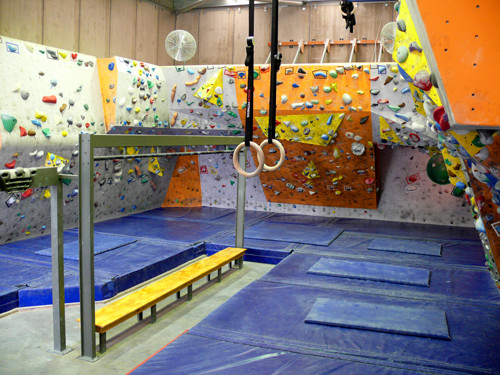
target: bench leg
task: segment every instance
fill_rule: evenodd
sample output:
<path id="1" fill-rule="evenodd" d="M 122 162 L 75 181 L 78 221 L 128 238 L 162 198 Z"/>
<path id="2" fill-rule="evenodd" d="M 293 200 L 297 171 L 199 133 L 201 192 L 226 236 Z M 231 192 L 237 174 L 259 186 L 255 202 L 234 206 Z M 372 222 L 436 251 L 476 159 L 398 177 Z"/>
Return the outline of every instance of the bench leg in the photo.
<path id="1" fill-rule="evenodd" d="M 178 300 L 179 299 L 181 298 L 181 293 L 179 290 L 176 295 Z"/>
<path id="2" fill-rule="evenodd" d="M 217 282 L 220 283 L 222 278 L 222 270 L 220 267 L 217 272 L 218 272 L 217 275 Z"/>
<path id="3" fill-rule="evenodd" d="M 187 298 L 189 301 L 192 300 L 192 285 L 189 285 L 188 288 L 188 298 Z"/>
<path id="4" fill-rule="evenodd" d="M 211 274 L 208 274 L 207 277 L 207 282 L 210 282 L 211 278 Z"/>
<path id="5" fill-rule="evenodd" d="M 104 353 L 106 350 L 106 332 L 102 333 L 99 333 L 99 351 L 100 353 Z"/>
<path id="6" fill-rule="evenodd" d="M 242 269 L 243 267 L 243 256 L 239 258 L 238 257 L 237 261 L 239 269 Z"/>
<path id="7" fill-rule="evenodd" d="M 152 305 L 154 306 L 151 306 L 151 323 L 155 323 L 156 321 L 156 305 Z"/>
<path id="8" fill-rule="evenodd" d="M 143 319 L 143 312 L 140 312 L 137 316 L 137 320 L 140 321 L 144 320 Z"/>
<path id="9" fill-rule="evenodd" d="M 229 262 L 229 269 L 233 268 L 232 267 L 232 262 Z"/>

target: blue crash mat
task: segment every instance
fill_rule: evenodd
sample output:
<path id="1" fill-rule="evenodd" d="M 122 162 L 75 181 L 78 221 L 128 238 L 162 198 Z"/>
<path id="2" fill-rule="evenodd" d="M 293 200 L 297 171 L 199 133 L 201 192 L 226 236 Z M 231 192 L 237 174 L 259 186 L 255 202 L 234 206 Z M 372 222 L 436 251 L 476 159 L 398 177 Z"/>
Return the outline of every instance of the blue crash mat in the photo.
<path id="1" fill-rule="evenodd" d="M 345 300 L 322 298 L 318 298 L 313 305 L 305 319 L 307 323 L 375 331 L 440 339 L 450 339 L 446 317 L 446 313 L 442 310 L 421 308 L 403 307 L 391 304 L 361 302 L 355 299 L 351 300 Z"/>
<path id="2" fill-rule="evenodd" d="M 442 265 L 429 263 L 425 265 L 425 269 L 430 270 L 431 278 L 429 287 L 391 283 L 362 279 L 339 277 L 330 277 L 309 273 L 310 269 L 322 259 L 335 261 L 340 260 L 346 260 L 356 262 L 351 259 L 343 259 L 339 256 L 335 257 L 325 255 L 307 254 L 295 251 L 260 279 L 261 280 L 278 283 L 334 289 L 379 295 L 396 296 L 424 300 L 446 300 L 478 305 L 494 305 L 500 308 L 500 294 L 493 279 L 486 268 L 470 268 L 446 267 Z M 393 260 L 385 258 L 381 260 L 374 260 L 369 262 L 381 265 L 393 264 Z"/>
<path id="3" fill-rule="evenodd" d="M 267 222 L 261 222 L 245 230 L 245 237 L 247 238 L 262 239 L 276 241 L 280 241 L 302 243 L 313 244 L 327 246 L 337 237 L 343 232 L 343 229 L 330 225 L 320 227 L 307 225 Z"/>
<path id="4" fill-rule="evenodd" d="M 353 232 L 379 234 L 379 235 L 400 236 L 423 239 L 434 239 L 438 240 L 443 239 L 456 241 L 475 242 L 480 242 L 478 232 L 472 227 L 465 227 L 438 225 L 422 224 L 409 223 L 393 221 L 340 218 L 335 222 L 346 231 Z"/>
<path id="5" fill-rule="evenodd" d="M 267 221 L 265 222 L 281 223 L 304 224 L 309 225 L 320 226 L 325 225 L 335 219 L 330 217 L 314 216 L 301 215 L 293 214 L 275 214 L 263 221 Z"/>
<path id="6" fill-rule="evenodd" d="M 332 258 L 321 258 L 306 272 L 309 273 L 319 275 L 341 277 L 369 280 L 388 282 L 392 283 L 422 286 L 429 286 L 430 271 L 426 269 L 393 265 L 384 263 L 345 260 Z"/>
<path id="7" fill-rule="evenodd" d="M 189 208 L 159 208 L 137 214 L 133 216 L 140 217 L 166 219 L 184 220 L 205 221 L 212 221 L 232 213 L 235 210 L 210 207 L 193 207 Z"/>
<path id="8" fill-rule="evenodd" d="M 231 343 L 196 336 L 188 334 L 183 335 L 167 345 L 132 371 L 130 374 L 135 375 L 165 374 L 174 375 L 201 374 L 232 375 L 236 374 L 253 375 L 278 374 L 322 374 L 351 375 L 358 374 L 397 375 L 405 374 L 410 375 L 422 374 L 411 371 L 405 371 L 393 365 L 386 367 L 372 365 L 358 361 L 351 361 L 320 357 L 315 355 L 305 355 L 279 350 L 266 349 L 261 347 Z"/>
<path id="9" fill-rule="evenodd" d="M 128 245 L 137 241 L 128 237 L 124 237 L 105 234 L 95 233 L 94 236 L 94 253 L 95 255 L 103 253 L 109 251 Z M 64 259 L 73 260 L 79 261 L 79 240 L 73 241 L 64 244 Z M 51 257 L 51 247 L 45 249 L 34 252 L 39 255 L 47 256 Z"/>
<path id="10" fill-rule="evenodd" d="M 442 247 L 441 243 L 428 241 L 387 238 L 376 238 L 368 245 L 368 249 L 371 250 L 388 251 L 395 252 L 416 254 L 434 256 L 441 256 Z"/>
<path id="11" fill-rule="evenodd" d="M 402 366 L 441 374 L 453 371 L 463 373 L 500 373 L 500 356 L 498 356 L 498 342 L 500 342 L 500 308 L 496 306 L 479 306 L 451 303 L 445 300 L 431 302 L 369 294 L 267 282 L 255 281 L 238 293 L 189 331 L 190 334 L 212 339 L 298 353 L 339 359 L 358 360 L 368 363 L 381 365 Z M 305 324 L 304 320 L 318 298 L 325 298 L 343 301 L 357 301 L 365 303 L 396 305 L 402 308 L 427 309 L 441 310 L 446 312 L 451 341 L 412 336 L 313 324 Z"/>
<path id="12" fill-rule="evenodd" d="M 484 251 L 480 243 L 455 242 L 453 241 L 441 240 L 442 246 L 442 250 L 441 257 L 436 257 L 425 255 L 406 253 L 387 252 L 383 253 L 383 259 L 392 262 L 404 265 L 414 265 L 441 264 L 446 266 L 469 267 L 484 269 Z M 302 253 L 323 255 L 338 256 L 360 260 L 360 259 L 380 261 L 381 252 L 368 250 L 368 247 L 376 236 L 370 234 L 366 234 L 343 232 L 340 236 L 333 241 L 328 247 L 306 244 L 295 250 Z"/>
<path id="13" fill-rule="evenodd" d="M 190 244 L 201 241 L 223 231 L 227 230 L 227 226 L 218 224 L 210 224 L 201 222 L 169 220 L 160 220 L 153 218 L 148 218 L 133 216 L 129 216 L 104 222 L 96 223 L 94 227 L 96 232 L 115 234 L 143 239 L 162 240 L 185 243 Z"/>

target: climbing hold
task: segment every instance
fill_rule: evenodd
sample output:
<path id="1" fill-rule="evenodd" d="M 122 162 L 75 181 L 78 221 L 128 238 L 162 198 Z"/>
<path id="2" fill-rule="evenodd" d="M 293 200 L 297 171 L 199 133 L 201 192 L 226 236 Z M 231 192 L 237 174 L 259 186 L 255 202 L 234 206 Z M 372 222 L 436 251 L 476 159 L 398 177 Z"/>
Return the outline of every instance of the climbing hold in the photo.
<path id="1" fill-rule="evenodd" d="M 396 112 L 400 110 L 401 108 L 398 106 L 394 106 L 388 105 L 387 107 L 393 111 Z"/>
<path id="2" fill-rule="evenodd" d="M 68 102 L 70 106 L 72 106 L 76 103 L 75 102 L 73 99 L 69 99 Z"/>
<path id="3" fill-rule="evenodd" d="M 389 84 L 393 79 L 393 78 L 392 76 L 388 76 L 385 81 L 384 84 L 385 85 Z"/>
<path id="4" fill-rule="evenodd" d="M 357 94 L 362 95 L 364 94 L 364 91 L 360 90 L 359 91 L 358 89 Z"/>
<path id="5" fill-rule="evenodd" d="M 260 110 L 261 115 L 266 115 L 267 114 L 267 110 L 263 109 Z"/>
<path id="6" fill-rule="evenodd" d="M 351 104 L 352 103 L 352 99 L 350 95 L 346 93 L 344 93 L 342 97 L 342 99 L 345 105 Z"/>
<path id="7" fill-rule="evenodd" d="M 409 53 L 409 51 L 407 47 L 403 45 L 402 45 L 398 48 L 397 53 L 397 60 L 399 63 L 403 63 L 407 60 Z"/>
<path id="8" fill-rule="evenodd" d="M 382 65 L 378 65 L 378 74 L 385 74 L 387 73 L 387 69 L 386 66 Z"/>
<path id="9" fill-rule="evenodd" d="M 365 151 L 365 147 L 363 144 L 355 142 L 354 141 L 351 145 L 351 150 L 354 155 L 359 156 L 363 155 L 363 154 Z"/>
<path id="10" fill-rule="evenodd" d="M 281 103 L 284 104 L 287 102 L 288 98 L 286 95 L 282 95 L 281 98 Z"/>
<path id="11" fill-rule="evenodd" d="M 52 134 L 51 133 L 50 129 L 48 128 L 44 128 L 43 127 L 42 132 L 45 136 L 46 138 L 50 138 Z"/>
<path id="12" fill-rule="evenodd" d="M 52 96 L 43 96 L 42 101 L 45 103 L 57 103 L 57 97 L 54 95 L 50 95 Z"/>
<path id="13" fill-rule="evenodd" d="M 367 117 L 362 117 L 360 120 L 360 124 L 362 124 L 366 123 L 369 118 L 369 116 L 365 116 Z"/>
<path id="14" fill-rule="evenodd" d="M 173 126 L 175 125 L 177 119 L 178 113 L 179 112 L 174 112 L 170 121 L 170 125 Z"/>
<path id="15" fill-rule="evenodd" d="M 108 69 L 111 71 L 113 71 L 115 66 L 115 63 L 113 62 L 108 64 Z M 76 54 L 72 54 L 72 58 L 73 56 L 74 55 Z"/>
<path id="16" fill-rule="evenodd" d="M 420 53 L 422 52 L 422 48 L 419 46 L 417 42 L 414 41 L 410 43 L 409 47 L 409 51 L 412 52 L 416 51 Z"/>
<path id="17" fill-rule="evenodd" d="M 302 102 L 295 102 L 297 103 L 292 103 L 291 105 L 292 109 L 294 109 L 299 108 L 304 106 L 304 103 Z"/>
<path id="18" fill-rule="evenodd" d="M 305 102 L 305 107 L 308 108 L 313 108 L 313 106 L 312 102 L 308 101 Z"/>
<path id="19" fill-rule="evenodd" d="M 336 67 L 336 72 L 339 74 L 344 74 L 345 72 L 345 71 L 344 67 Z"/>
<path id="20" fill-rule="evenodd" d="M 292 88 L 297 88 L 300 86 L 298 84 L 294 83 L 292 84 Z"/>
<path id="21" fill-rule="evenodd" d="M 23 100 L 27 100 L 30 94 L 26 91 L 21 91 L 20 93 L 21 97 Z"/>
<path id="22" fill-rule="evenodd" d="M 351 77 L 352 78 L 354 79 L 358 79 L 359 78 L 359 74 L 355 73 L 356 74 L 352 74 Z"/>
<path id="23" fill-rule="evenodd" d="M 327 78 L 327 76 L 325 72 L 326 71 L 315 71 L 313 74 L 315 78 Z"/>
<path id="24" fill-rule="evenodd" d="M 325 104 L 328 105 L 332 103 L 332 100 L 331 99 L 327 99 L 326 101 L 325 99 Z"/>
<path id="25" fill-rule="evenodd" d="M 405 94 L 411 91 L 409 88 L 410 87 L 406 87 L 402 89 L 401 92 L 403 94 Z"/>
<path id="26" fill-rule="evenodd" d="M 19 53 L 19 49 L 17 45 L 11 43 L 7 43 L 7 48 L 8 52 Z"/>
<path id="27" fill-rule="evenodd" d="M 303 68 L 299 67 L 297 70 L 297 73 L 302 74 L 306 74 L 306 72 Z"/>
<path id="28" fill-rule="evenodd" d="M 337 78 L 338 76 L 338 74 L 336 70 L 331 70 L 330 69 L 329 74 L 332 78 Z"/>
<path id="29" fill-rule="evenodd" d="M 334 158 L 337 159 L 341 157 L 341 153 L 339 148 L 337 147 L 335 147 L 333 153 Z"/>
<path id="30" fill-rule="evenodd" d="M 66 130 L 63 130 L 61 133 L 62 136 L 65 137 L 69 134 L 68 133 Z"/>
<path id="31" fill-rule="evenodd" d="M 297 126 L 293 125 L 291 125 L 290 128 L 290 130 L 294 132 L 298 132 L 299 130 L 299 128 Z"/>
<path id="32" fill-rule="evenodd" d="M 10 115 L 4 114 L 1 115 L 2 122 L 4 127 L 7 132 L 11 133 L 17 122 L 17 119 L 14 117 Z"/>
<path id="33" fill-rule="evenodd" d="M 370 93 L 375 96 L 376 94 L 377 96 L 380 92 L 380 90 L 378 89 L 373 89 L 369 91 L 371 92 Z"/>
<path id="34" fill-rule="evenodd" d="M 417 87 L 425 91 L 429 91 L 432 87 L 432 83 L 430 77 L 430 73 L 424 70 L 421 70 L 415 74 L 415 76 L 413 80 L 413 84 Z"/>
<path id="35" fill-rule="evenodd" d="M 324 85 L 323 90 L 325 93 L 330 93 L 332 90 L 333 89 L 329 86 L 325 86 Z"/>
<path id="36" fill-rule="evenodd" d="M 397 26 L 398 30 L 402 32 L 406 32 L 406 24 L 404 19 L 398 19 L 397 22 Z"/>
<path id="37" fill-rule="evenodd" d="M 185 82 L 186 87 L 187 86 L 193 86 L 197 84 L 201 78 L 201 76 L 199 73 L 196 78 L 193 81 Z"/>
<path id="38" fill-rule="evenodd" d="M 313 94 L 318 92 L 319 90 L 319 86 L 312 86 L 310 87 L 312 94 L 313 92 Z"/>
<path id="39" fill-rule="evenodd" d="M 7 163 L 4 164 L 6 168 L 11 169 L 15 168 L 16 162 L 16 160 L 11 161 L 13 162 Z"/>

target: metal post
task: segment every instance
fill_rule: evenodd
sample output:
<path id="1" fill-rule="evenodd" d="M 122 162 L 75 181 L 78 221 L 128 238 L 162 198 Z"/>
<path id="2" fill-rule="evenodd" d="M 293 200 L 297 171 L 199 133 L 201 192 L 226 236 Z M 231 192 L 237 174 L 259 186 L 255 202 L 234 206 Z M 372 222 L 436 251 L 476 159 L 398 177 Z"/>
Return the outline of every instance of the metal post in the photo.
<path id="1" fill-rule="evenodd" d="M 58 179 L 56 183 L 50 187 L 51 191 L 51 245 L 52 267 L 52 289 L 53 311 L 53 328 L 54 352 L 60 354 L 66 354 L 73 349 L 66 349 L 65 305 L 64 272 L 63 243 L 63 197 L 62 182 Z"/>
<path id="2" fill-rule="evenodd" d="M 94 269 L 94 210 L 93 161 L 94 151 L 92 144 L 90 134 L 81 134 L 79 138 L 79 256 L 80 262 L 79 266 L 80 276 L 80 309 L 81 331 L 81 359 L 92 361 L 96 361 L 95 316 L 95 292 Z"/>
<path id="3" fill-rule="evenodd" d="M 352 63 L 353 56 L 357 45 L 357 39 L 355 38 L 351 41 L 351 45 L 352 45 L 349 59 L 349 63 Z"/>
<path id="4" fill-rule="evenodd" d="M 324 60 L 327 53 L 330 53 L 330 41 L 328 38 L 325 42 L 325 43 L 321 59 L 320 64 L 324 63 Z"/>
<path id="5" fill-rule="evenodd" d="M 245 204 L 246 182 L 246 178 L 240 174 L 238 174 L 237 181 L 237 191 L 236 214 L 235 244 L 235 247 L 240 248 L 244 248 L 244 226 Z M 245 151 L 239 153 L 238 160 L 240 165 L 245 171 L 246 167 L 246 155 L 248 148 L 244 146 L 243 150 Z"/>
<path id="6" fill-rule="evenodd" d="M 383 48 L 382 42 L 380 40 L 379 47 L 378 62 L 382 61 L 381 60 L 381 59 Z M 375 44 L 375 48 L 376 50 L 376 45 L 378 44 Z"/>

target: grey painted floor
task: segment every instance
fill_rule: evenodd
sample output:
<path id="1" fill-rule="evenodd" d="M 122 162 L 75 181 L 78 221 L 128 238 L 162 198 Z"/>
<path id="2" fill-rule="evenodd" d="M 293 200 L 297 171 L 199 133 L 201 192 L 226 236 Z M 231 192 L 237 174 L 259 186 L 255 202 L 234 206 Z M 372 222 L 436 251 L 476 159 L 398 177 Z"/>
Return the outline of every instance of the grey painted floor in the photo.
<path id="1" fill-rule="evenodd" d="M 149 313 L 145 312 L 144 320 L 138 323 L 136 319 L 128 320 L 108 332 L 108 349 L 96 362 L 92 363 L 78 359 L 80 352 L 80 336 L 79 323 L 75 321 L 79 316 L 79 304 L 74 304 L 66 306 L 67 347 L 75 349 L 63 357 L 49 352 L 53 347 L 52 334 L 52 306 L 24 309 L 0 317 L 0 374 L 125 374 L 186 330 L 194 326 L 211 312 L 240 290 L 269 271 L 273 265 L 245 262 L 242 270 L 224 268 L 222 283 L 215 283 L 216 273 L 212 275 L 212 281 L 207 284 L 206 279 L 194 284 L 193 301 L 186 301 L 185 292 L 178 302 L 174 296 L 157 306 L 157 323 L 149 324 Z M 97 309 L 105 303 L 96 303 Z"/>

